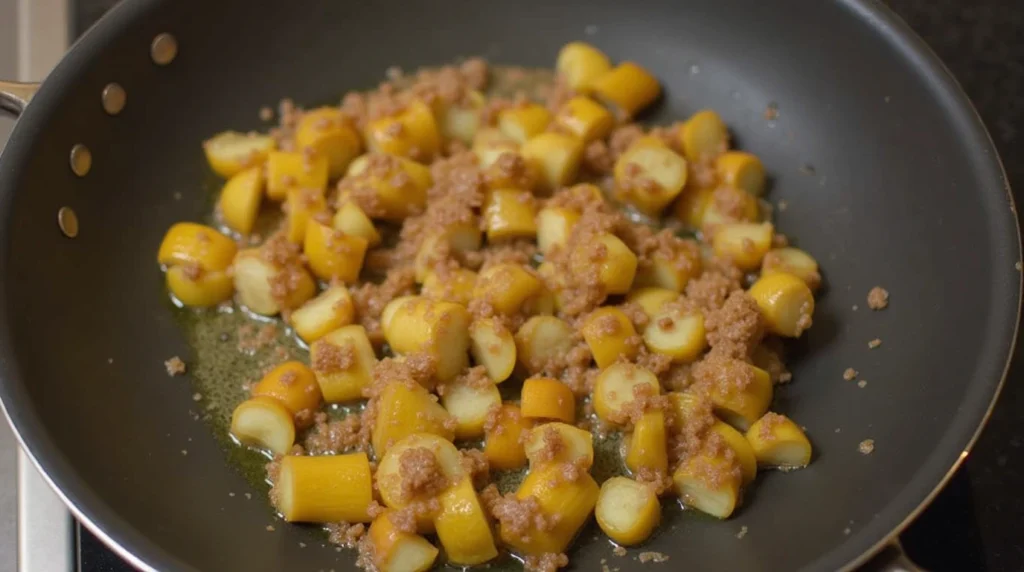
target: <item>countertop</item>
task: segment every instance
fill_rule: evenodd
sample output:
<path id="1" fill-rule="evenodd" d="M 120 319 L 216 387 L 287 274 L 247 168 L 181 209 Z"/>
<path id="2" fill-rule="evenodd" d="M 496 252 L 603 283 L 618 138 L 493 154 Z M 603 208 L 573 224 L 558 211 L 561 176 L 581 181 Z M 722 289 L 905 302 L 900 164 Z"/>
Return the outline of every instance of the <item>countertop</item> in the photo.
<path id="1" fill-rule="evenodd" d="M 1020 528 L 1024 515 L 1024 393 L 1024 348 L 1018 346 L 1015 363 L 994 413 L 970 457 L 937 499 L 903 535 L 904 546 L 916 562 L 930 570 L 1024 570 L 1024 544 Z M 953 72 L 979 111 L 999 149 L 1019 204 L 1024 196 L 1024 0 L 888 0 L 888 4 L 922 36 Z M 82 538 L 84 572 L 128 570 L 86 533 Z M 75 31 L 82 31 L 114 3 L 110 0 L 85 0 L 75 3 L 72 18 Z M 0 530 L 7 526 L 7 519 L 0 519 Z M 0 546 L 0 554 L 10 554 Z"/>

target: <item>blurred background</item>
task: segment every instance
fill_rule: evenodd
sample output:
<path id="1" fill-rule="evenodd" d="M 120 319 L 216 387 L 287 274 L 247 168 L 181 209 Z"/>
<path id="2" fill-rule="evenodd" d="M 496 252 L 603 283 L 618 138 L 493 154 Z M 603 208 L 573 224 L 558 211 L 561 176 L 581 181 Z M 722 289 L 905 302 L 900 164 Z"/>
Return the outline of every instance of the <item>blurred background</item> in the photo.
<path id="1" fill-rule="evenodd" d="M 1020 526 L 1024 519 L 1024 389 L 1024 367 L 1019 344 L 1014 366 L 995 411 L 974 451 L 943 492 L 901 537 L 905 548 L 919 565 L 934 571 L 990 570 L 995 571 L 1024 570 L 1024 544 Z M 887 0 L 887 4 L 909 23 L 946 63 L 975 104 L 998 147 L 1020 205 L 1024 194 L 1024 0 Z M 30 467 L 19 467 L 17 445 L 5 422 L 0 425 L 0 571 L 56 572 L 64 568 L 90 572 L 120 572 L 132 569 L 71 520 Z M 112 0 L 0 0 L 0 79 L 42 80 L 69 44 L 116 3 Z M 0 149 L 6 140 L 14 122 L 0 117 Z M 22 509 L 19 514 L 19 483 L 22 490 Z"/>

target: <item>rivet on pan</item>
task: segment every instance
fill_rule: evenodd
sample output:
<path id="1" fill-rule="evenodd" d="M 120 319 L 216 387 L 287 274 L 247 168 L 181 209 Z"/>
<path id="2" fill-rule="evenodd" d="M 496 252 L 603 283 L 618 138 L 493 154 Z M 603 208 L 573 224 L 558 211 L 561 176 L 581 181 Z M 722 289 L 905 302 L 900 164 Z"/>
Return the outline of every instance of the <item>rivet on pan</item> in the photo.
<path id="1" fill-rule="evenodd" d="M 68 207 L 61 207 L 58 212 L 58 224 L 63 234 L 69 238 L 74 238 L 78 235 L 79 229 L 78 219 L 74 211 Z"/>
<path id="2" fill-rule="evenodd" d="M 112 116 L 117 115 L 122 111 L 126 103 L 126 93 L 123 87 L 117 83 L 110 83 L 103 89 L 102 96 L 102 104 L 105 112 Z"/>
<path id="3" fill-rule="evenodd" d="M 86 176 L 90 170 L 92 161 L 91 153 L 85 145 L 81 144 L 77 144 L 72 147 L 70 155 L 70 165 L 72 170 L 77 176 L 82 177 Z"/>
<path id="4" fill-rule="evenodd" d="M 154 62 L 159 65 L 167 65 L 171 63 L 176 56 L 178 47 L 177 42 L 174 36 L 168 33 L 161 33 L 154 38 L 151 45 L 151 57 Z"/>

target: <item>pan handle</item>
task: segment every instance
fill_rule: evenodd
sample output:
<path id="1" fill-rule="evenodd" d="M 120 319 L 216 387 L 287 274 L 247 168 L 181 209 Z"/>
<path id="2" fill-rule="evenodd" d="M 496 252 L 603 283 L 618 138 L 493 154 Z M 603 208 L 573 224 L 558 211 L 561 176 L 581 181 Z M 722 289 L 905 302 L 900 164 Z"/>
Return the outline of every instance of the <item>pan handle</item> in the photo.
<path id="1" fill-rule="evenodd" d="M 901 546 L 898 539 L 893 539 L 889 544 L 864 565 L 860 572 L 925 572 L 925 570 L 913 563 Z"/>
<path id="2" fill-rule="evenodd" d="M 13 117 L 17 117 L 21 115 L 28 103 L 39 88 L 40 84 L 34 83 L 8 82 L 0 80 L 0 114 L 8 115 Z"/>

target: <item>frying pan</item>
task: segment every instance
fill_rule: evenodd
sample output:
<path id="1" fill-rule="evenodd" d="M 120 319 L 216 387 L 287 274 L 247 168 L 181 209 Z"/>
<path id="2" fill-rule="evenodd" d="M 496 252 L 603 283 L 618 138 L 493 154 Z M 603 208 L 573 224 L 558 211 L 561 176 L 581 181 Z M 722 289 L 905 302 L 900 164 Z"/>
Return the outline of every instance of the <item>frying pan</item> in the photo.
<path id="1" fill-rule="evenodd" d="M 0 163 L 0 397 L 22 445 L 79 518 L 137 567 L 164 570 L 340 570 L 352 568 L 352 554 L 335 552 L 313 529 L 275 523 L 266 504 L 225 460 L 225 452 L 207 426 L 193 419 L 190 383 L 164 375 L 164 359 L 192 355 L 165 299 L 154 256 L 164 230 L 176 220 L 199 220 L 209 207 L 200 142 L 219 130 L 258 128 L 257 109 L 286 95 L 306 104 L 335 101 L 344 90 L 375 85 L 392 64 L 411 69 L 480 53 L 493 62 L 548 66 L 563 43 L 585 38 L 619 60 L 640 61 L 659 76 L 667 94 L 649 120 L 666 122 L 710 106 L 722 113 L 740 146 L 762 156 L 772 175 L 771 199 L 787 203 L 775 217 L 780 228 L 821 262 L 827 282 L 811 332 L 793 348 L 794 383 L 778 391 L 774 406 L 806 426 L 817 455 L 807 470 L 763 475 L 733 518 L 719 523 L 687 514 L 672 518 L 646 548 L 671 556 L 665 566 L 709 570 L 831 570 L 856 567 L 891 541 L 966 456 L 998 393 L 1014 341 L 1021 295 L 1020 244 L 1013 203 L 994 146 L 966 97 L 925 44 L 880 3 L 855 0 L 789 1 L 723 0 L 432 2 L 310 0 L 306 2 L 134 0 L 117 7 L 72 48 L 24 110 Z M 571 555 L 574 569 L 640 568 L 634 557 L 613 557 L 609 545 L 587 529 Z M 149 52 L 153 37 L 166 32 L 177 38 L 178 56 L 168 65 L 155 65 Z M 100 94 L 109 82 L 120 82 L 127 94 L 127 106 L 115 117 L 104 112 Z M 78 177 L 68 166 L 70 148 L 78 143 L 92 151 L 92 169 Z M 881 313 L 867 310 L 864 295 L 877 284 L 891 291 L 891 306 Z M 63 235 L 54 220 L 62 206 L 74 209 L 80 226 L 76 239 Z M 856 368 L 869 383 L 864 389 L 841 379 L 844 368 Z M 5 106 L 21 112 L 23 100 L 7 93 Z M 875 439 L 872 455 L 857 452 L 863 439 Z M 777 120 L 764 119 L 768 104 L 778 104 Z"/>

